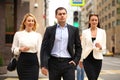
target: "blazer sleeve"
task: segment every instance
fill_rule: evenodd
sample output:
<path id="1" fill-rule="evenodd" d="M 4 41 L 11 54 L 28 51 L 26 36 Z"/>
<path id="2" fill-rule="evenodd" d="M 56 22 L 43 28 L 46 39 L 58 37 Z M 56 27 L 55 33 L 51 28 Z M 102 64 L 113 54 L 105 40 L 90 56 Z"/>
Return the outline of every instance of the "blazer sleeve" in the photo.
<path id="1" fill-rule="evenodd" d="M 50 36 L 49 33 L 49 28 L 46 28 L 46 29 L 42 42 L 40 54 L 41 67 L 46 67 L 47 69 L 48 65 L 48 60 L 49 58 L 48 51 L 49 37 Z"/>
<path id="2" fill-rule="evenodd" d="M 77 65 L 81 57 L 82 48 L 80 38 L 79 33 L 79 29 L 77 28 L 75 32 L 75 37 L 76 35 L 75 40 L 75 59 L 74 60 Z"/>
<path id="3" fill-rule="evenodd" d="M 104 29 L 103 32 L 103 36 L 102 40 L 103 38 L 102 43 L 103 41 L 102 46 L 102 50 L 106 50 L 106 33 Z"/>
<path id="4" fill-rule="evenodd" d="M 81 43 L 82 47 L 82 52 L 80 61 L 83 62 L 83 57 L 84 59 L 83 55 L 84 51 L 83 49 L 84 49 L 86 44 L 85 41 L 85 35 L 83 31 L 82 33 Z"/>

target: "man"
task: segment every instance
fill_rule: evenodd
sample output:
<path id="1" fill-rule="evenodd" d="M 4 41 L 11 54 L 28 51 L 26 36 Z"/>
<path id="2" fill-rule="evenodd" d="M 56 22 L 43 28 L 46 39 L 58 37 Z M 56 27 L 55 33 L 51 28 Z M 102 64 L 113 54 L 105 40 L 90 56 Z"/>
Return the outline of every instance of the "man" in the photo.
<path id="1" fill-rule="evenodd" d="M 49 72 L 49 80 L 61 80 L 61 76 L 63 79 L 64 80 L 75 80 L 75 68 L 77 65 L 81 56 L 81 51 L 82 51 L 80 39 L 79 32 L 78 28 L 76 28 L 66 23 L 67 14 L 67 10 L 63 7 L 58 7 L 55 12 L 55 16 L 58 22 L 57 24 L 46 28 L 46 29 L 42 43 L 41 50 L 41 71 L 44 75 L 48 75 Z"/>

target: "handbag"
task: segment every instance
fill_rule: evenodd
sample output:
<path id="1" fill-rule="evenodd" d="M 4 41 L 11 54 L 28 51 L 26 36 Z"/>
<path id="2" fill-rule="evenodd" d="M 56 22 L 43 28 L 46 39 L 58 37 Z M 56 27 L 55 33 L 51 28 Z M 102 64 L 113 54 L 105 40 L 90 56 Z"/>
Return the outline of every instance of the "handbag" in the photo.
<path id="1" fill-rule="evenodd" d="M 16 69 L 17 63 L 17 56 L 15 54 L 12 59 L 11 57 L 11 59 L 7 67 L 7 70 L 10 71 L 14 71 Z"/>

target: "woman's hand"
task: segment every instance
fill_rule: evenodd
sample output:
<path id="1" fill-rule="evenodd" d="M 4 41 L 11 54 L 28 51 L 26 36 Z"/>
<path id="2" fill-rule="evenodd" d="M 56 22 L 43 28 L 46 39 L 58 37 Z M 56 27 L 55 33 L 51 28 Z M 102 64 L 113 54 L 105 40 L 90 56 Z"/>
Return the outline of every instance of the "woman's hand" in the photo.
<path id="1" fill-rule="evenodd" d="M 79 67 L 82 68 L 83 68 L 83 62 L 79 61 Z"/>
<path id="2" fill-rule="evenodd" d="M 29 50 L 30 48 L 23 46 L 24 47 L 20 47 L 19 51 L 24 52 Z"/>
<path id="3" fill-rule="evenodd" d="M 99 43 L 95 43 L 95 46 L 101 50 L 102 48 L 100 44 Z"/>

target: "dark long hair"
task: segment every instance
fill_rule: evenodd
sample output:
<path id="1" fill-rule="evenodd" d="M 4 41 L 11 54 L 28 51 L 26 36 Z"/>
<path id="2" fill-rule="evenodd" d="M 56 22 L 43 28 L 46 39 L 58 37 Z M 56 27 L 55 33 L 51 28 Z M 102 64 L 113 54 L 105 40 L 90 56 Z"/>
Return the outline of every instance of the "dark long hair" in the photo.
<path id="1" fill-rule="evenodd" d="M 93 16 L 96 16 L 98 19 L 98 23 L 97 27 L 100 28 L 100 23 L 99 19 L 98 14 L 90 14 L 89 16 L 89 20 L 90 22 L 90 18 Z M 88 28 L 92 27 L 91 26 L 89 22 Z"/>

